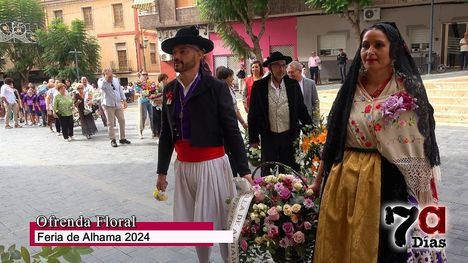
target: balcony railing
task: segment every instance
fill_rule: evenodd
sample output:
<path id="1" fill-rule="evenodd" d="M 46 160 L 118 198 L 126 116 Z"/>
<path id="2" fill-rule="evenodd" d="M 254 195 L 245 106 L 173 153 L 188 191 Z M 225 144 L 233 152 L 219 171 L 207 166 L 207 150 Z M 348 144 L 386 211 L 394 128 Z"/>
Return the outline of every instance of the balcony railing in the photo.
<path id="1" fill-rule="evenodd" d="M 111 67 L 114 72 L 131 72 L 132 70 L 131 64 L 130 60 L 120 60 L 116 61 L 111 61 Z"/>

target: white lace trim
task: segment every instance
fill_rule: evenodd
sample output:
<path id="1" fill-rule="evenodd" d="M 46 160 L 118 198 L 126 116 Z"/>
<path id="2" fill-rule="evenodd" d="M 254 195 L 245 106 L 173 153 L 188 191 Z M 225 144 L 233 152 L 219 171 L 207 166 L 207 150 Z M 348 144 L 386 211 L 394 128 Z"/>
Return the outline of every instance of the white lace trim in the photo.
<path id="1" fill-rule="evenodd" d="M 430 165 L 427 159 L 423 157 L 408 157 L 394 160 L 394 164 L 399 168 L 405 178 L 405 180 L 410 191 L 418 200 L 419 205 L 432 203 L 432 193 L 430 183 L 431 179 L 433 175 L 433 170 Z"/>

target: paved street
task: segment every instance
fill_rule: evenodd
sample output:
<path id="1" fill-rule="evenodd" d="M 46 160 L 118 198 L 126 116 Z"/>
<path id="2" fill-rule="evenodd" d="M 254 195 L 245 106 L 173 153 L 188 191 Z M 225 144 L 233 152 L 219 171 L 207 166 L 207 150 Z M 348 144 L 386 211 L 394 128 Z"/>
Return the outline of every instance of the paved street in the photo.
<path id="1" fill-rule="evenodd" d="M 29 246 L 29 221 L 34 221 L 38 215 L 55 215 L 59 217 L 77 217 L 81 215 L 89 217 L 99 214 L 107 214 L 113 217 L 126 217 L 136 215 L 138 221 L 168 221 L 172 220 L 173 182 L 172 167 L 169 176 L 169 200 L 165 202 L 155 201 L 152 196 L 155 179 L 157 152 L 157 146 L 154 140 L 150 139 L 150 130 L 145 130 L 146 139 L 138 140 L 136 128 L 136 107 L 134 103 L 125 113 L 127 122 L 127 138 L 132 141 L 132 145 L 111 148 L 106 132 L 100 120 L 97 121 L 99 134 L 88 141 L 81 134 L 80 128 L 75 129 L 77 141 L 66 142 L 48 129 L 40 127 L 27 127 L 20 129 L 5 130 L 3 121 L 0 121 L 0 201 L 0 244 L 6 246 L 13 244 Z M 447 250 L 449 262 L 468 262 L 468 181 L 466 175 L 468 164 L 468 128 L 448 127 L 437 127 L 437 135 L 443 163 L 442 169 L 443 179 L 440 186 L 441 201 L 448 206 L 448 246 Z M 97 247 L 92 255 L 83 257 L 85 262 L 196 262 L 196 255 L 193 248 L 187 247 Z M 215 247 L 214 262 L 222 262 L 217 247 Z"/>

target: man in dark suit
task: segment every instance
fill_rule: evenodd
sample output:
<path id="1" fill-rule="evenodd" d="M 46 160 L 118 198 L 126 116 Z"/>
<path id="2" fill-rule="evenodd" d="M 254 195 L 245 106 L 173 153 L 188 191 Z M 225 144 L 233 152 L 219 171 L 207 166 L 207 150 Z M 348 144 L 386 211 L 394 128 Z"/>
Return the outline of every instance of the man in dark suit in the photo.
<path id="1" fill-rule="evenodd" d="M 173 58 L 175 71 L 180 73 L 178 78 L 167 84 L 164 88 L 162 111 L 162 127 L 159 144 L 158 162 L 156 187 L 160 190 L 165 191 L 167 184 L 166 176 L 174 147 L 178 155 L 175 164 L 174 221 L 188 221 L 213 222 L 216 229 L 226 229 L 228 210 L 227 200 L 237 195 L 228 158 L 225 153 L 224 144 L 228 145 L 237 166 L 238 173 L 252 184 L 252 181 L 242 138 L 238 126 L 231 95 L 225 83 L 215 79 L 202 68 L 202 61 L 204 54 L 210 52 L 213 48 L 213 42 L 200 36 L 198 30 L 194 27 L 187 27 L 179 30 L 175 37 L 163 41 L 161 45 L 164 52 L 172 54 Z M 210 247 L 196 247 L 199 262 L 209 262 L 210 254 Z M 224 259 L 228 258 L 227 244 L 221 244 L 221 253 Z"/>
<path id="2" fill-rule="evenodd" d="M 312 122 L 307 110 L 300 87 L 297 81 L 293 80 L 286 76 L 286 65 L 292 61 L 291 57 L 285 56 L 279 52 L 273 52 L 262 65 L 269 68 L 270 74 L 266 77 L 255 82 L 252 88 L 250 110 L 248 114 L 249 134 L 249 142 L 252 147 L 258 147 L 261 142 L 262 157 L 262 161 L 275 161 L 280 162 L 289 166 L 296 170 L 300 169 L 295 160 L 295 151 L 293 143 L 298 136 L 300 131 L 301 124 L 311 124 Z M 262 169 L 262 176 L 267 175 L 267 169 Z"/>
<path id="3" fill-rule="evenodd" d="M 304 102 L 307 108 L 309 114 L 313 120 L 314 123 L 318 123 L 320 119 L 319 100 L 316 86 L 314 81 L 311 79 L 303 77 L 302 72 L 302 68 L 303 68 L 302 64 L 296 61 L 292 61 L 287 68 L 287 73 L 290 78 L 296 80 L 299 84 L 304 98 Z"/>

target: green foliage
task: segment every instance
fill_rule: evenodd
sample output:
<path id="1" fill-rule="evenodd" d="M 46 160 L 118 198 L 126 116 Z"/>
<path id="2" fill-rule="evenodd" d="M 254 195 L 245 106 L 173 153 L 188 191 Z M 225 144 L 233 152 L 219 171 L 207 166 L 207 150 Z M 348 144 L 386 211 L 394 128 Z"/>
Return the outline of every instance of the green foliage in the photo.
<path id="1" fill-rule="evenodd" d="M 0 43 L 0 56 L 10 60 L 13 64 L 13 68 L 6 69 L 6 73 L 9 75 L 20 75 L 23 83 L 28 81 L 29 73 L 33 67 L 39 64 L 39 56 L 40 50 L 38 45 L 30 43 L 27 44 L 19 42 L 14 42 L 12 43 Z M 43 9 L 38 0 L 0 0 L 0 21 L 11 22 L 11 21 L 18 22 L 28 23 L 33 30 L 36 25 L 39 28 L 43 26 L 43 20 L 44 16 Z M 6 61 L 0 61 L 0 68 L 4 68 L 2 64 Z"/>
<path id="2" fill-rule="evenodd" d="M 43 24 L 43 18 L 44 16 L 43 9 L 38 0 L 0 0 L 0 21 L 12 21 L 22 22 Z"/>
<path id="3" fill-rule="evenodd" d="M 259 42 L 265 30 L 265 22 L 270 13 L 269 4 L 270 0 L 258 0 L 254 1 L 248 0 L 233 0 L 229 1 L 221 0 L 200 0 L 198 3 L 198 7 L 204 19 L 218 26 L 218 33 L 222 39 L 232 51 L 241 57 L 245 57 L 253 53 L 262 62 L 262 56 L 259 44 Z M 246 31 L 254 47 L 252 47 L 233 29 L 230 23 L 235 21 L 243 23 Z M 254 32 L 252 27 L 255 19 L 260 19 L 262 24 L 259 32 Z"/>
<path id="4" fill-rule="evenodd" d="M 304 2 L 312 7 L 321 9 L 329 14 L 339 14 L 343 18 L 344 18 L 351 24 L 355 39 L 358 44 L 360 41 L 360 31 L 361 33 L 360 25 L 361 13 L 362 8 L 370 5 L 374 1 L 370 0 L 307 0 Z"/>
<path id="5" fill-rule="evenodd" d="M 82 262 L 81 255 L 91 254 L 94 250 L 89 247 L 42 247 L 41 251 L 31 257 L 29 251 L 25 247 L 21 247 L 21 251 L 17 250 L 15 245 L 11 245 L 6 251 L 4 246 L 0 246 L 0 262 L 3 263 L 24 262 L 27 263 L 34 262 L 32 263 L 45 262 L 51 263 L 62 262 L 78 263 Z"/>
<path id="6" fill-rule="evenodd" d="M 78 55 L 78 64 L 80 76 L 91 76 L 98 70 L 100 57 L 99 53 L 100 47 L 96 38 L 89 36 L 86 32 L 84 21 L 78 20 L 73 20 L 70 27 L 59 20 L 55 20 L 50 24 L 48 29 L 38 31 L 38 43 L 44 50 L 41 57 L 44 62 L 43 70 L 47 75 L 65 79 L 73 79 L 77 80 L 76 72 L 75 57 L 70 51 L 76 50 L 82 53 Z"/>
<path id="7" fill-rule="evenodd" d="M 305 2 L 311 6 L 316 7 L 314 8 L 319 8 L 330 14 L 333 13 L 341 13 L 347 11 L 349 8 L 353 3 L 357 3 L 361 8 L 364 7 L 368 6 L 372 1 L 373 0 L 306 0 Z"/>

